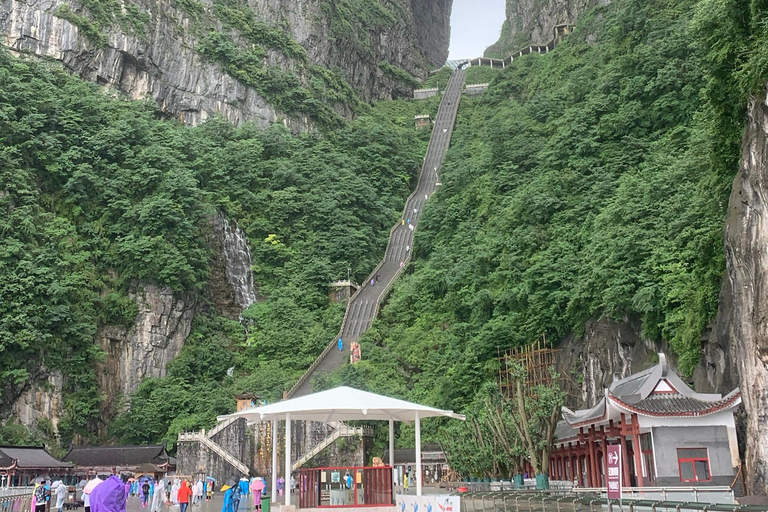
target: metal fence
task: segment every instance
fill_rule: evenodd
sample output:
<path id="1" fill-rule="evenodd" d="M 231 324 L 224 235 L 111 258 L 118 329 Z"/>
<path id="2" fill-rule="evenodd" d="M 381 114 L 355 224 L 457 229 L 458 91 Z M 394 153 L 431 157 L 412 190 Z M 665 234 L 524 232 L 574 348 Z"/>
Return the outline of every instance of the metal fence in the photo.
<path id="1" fill-rule="evenodd" d="M 611 500 L 597 494 L 553 492 L 534 492 L 519 491 L 515 492 L 472 492 L 461 494 L 461 512 L 678 512 L 691 510 L 732 512 L 741 511 L 753 511 L 768 512 L 768 506 L 752 506 L 723 503 L 713 503 L 658 500 L 652 499 L 637 499 Z"/>
<path id="2" fill-rule="evenodd" d="M 31 495 L 34 490 L 34 486 L 18 486 L 14 487 L 0 487 L 0 497 L 15 496 L 27 494 Z"/>
<path id="3" fill-rule="evenodd" d="M 0 497 L 0 512 L 29 512 L 31 508 L 32 498 L 32 493 L 26 493 L 24 494 L 4 495 Z M 3 489 L 4 492 L 9 489 Z"/>

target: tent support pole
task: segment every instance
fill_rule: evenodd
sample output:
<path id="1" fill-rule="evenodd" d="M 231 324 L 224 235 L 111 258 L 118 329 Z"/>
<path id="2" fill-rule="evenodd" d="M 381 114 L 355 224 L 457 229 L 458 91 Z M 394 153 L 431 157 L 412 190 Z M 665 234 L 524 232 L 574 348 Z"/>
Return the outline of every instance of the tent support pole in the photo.
<path id="1" fill-rule="evenodd" d="M 278 467 L 278 420 L 273 418 L 272 423 L 272 472 L 271 495 L 271 502 L 274 503 L 277 501 L 277 491 L 276 487 Z"/>
<path id="2" fill-rule="evenodd" d="M 422 471 L 421 448 L 420 418 L 418 410 L 415 414 L 415 447 L 416 469 L 416 495 L 420 498 L 422 495 Z"/>
<path id="3" fill-rule="evenodd" d="M 286 413 L 285 436 L 286 440 L 285 453 L 285 480 L 284 484 L 285 500 L 285 506 L 290 507 L 290 491 L 289 486 L 291 471 L 291 428 L 290 413 Z"/>
<path id="4" fill-rule="evenodd" d="M 396 479 L 395 477 L 394 458 L 394 420 L 389 418 L 389 465 L 391 466 L 393 474 L 393 483 Z"/>

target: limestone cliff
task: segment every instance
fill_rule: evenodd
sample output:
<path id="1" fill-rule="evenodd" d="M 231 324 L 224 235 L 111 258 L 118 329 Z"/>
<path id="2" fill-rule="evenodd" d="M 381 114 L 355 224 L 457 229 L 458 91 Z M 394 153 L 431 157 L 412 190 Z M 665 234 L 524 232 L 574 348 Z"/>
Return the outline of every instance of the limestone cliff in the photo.
<path id="1" fill-rule="evenodd" d="M 742 153 L 739 171 L 734 181 L 729 202 L 724 232 L 726 263 L 726 274 L 720 294 L 719 312 L 715 331 L 704 348 L 705 353 L 723 360 L 724 374 L 735 377 L 737 369 L 746 414 L 745 423 L 745 464 L 747 491 L 762 494 L 768 492 L 768 385 L 768 303 L 765 298 L 768 291 L 768 205 L 764 200 L 768 195 L 768 95 L 751 100 L 747 123 L 742 143 Z M 716 377 L 717 373 L 711 372 L 716 384 L 723 377 Z M 707 374 L 706 367 L 701 372 Z"/>
<path id="2" fill-rule="evenodd" d="M 443 64 L 447 56 L 451 0 L 400 0 L 389 2 L 348 0 L 336 2 L 325 0 L 127 0 L 122 2 L 94 0 L 0 0 L 0 43 L 16 51 L 51 58 L 85 79 L 117 88 L 133 99 L 151 97 L 166 114 L 194 125 L 217 113 L 237 124 L 250 119 L 264 126 L 282 118 L 296 130 L 310 128 L 315 121 L 301 109 L 320 100 L 342 115 L 351 115 L 349 101 L 337 96 L 346 87 L 326 70 L 335 70 L 367 101 L 405 93 L 409 86 L 378 65 L 385 61 L 417 77 L 424 77 L 429 69 Z M 270 87 L 258 88 L 266 75 L 282 87 L 289 83 L 292 94 L 300 88 L 296 107 L 291 109 L 288 101 L 279 102 L 287 111 L 282 111 L 274 104 L 280 93 L 267 100 Z M 359 12 L 358 5 L 374 6 L 375 10 Z M 326 71 L 313 70 L 312 65 L 322 65 Z"/>
<path id="3" fill-rule="evenodd" d="M 553 39 L 555 26 L 563 24 L 574 24 L 582 12 L 595 5 L 610 3 L 610 0 L 506 0 L 506 18 L 503 24 L 499 40 L 485 51 L 485 55 L 489 57 L 506 57 L 510 52 L 518 49 L 528 44 L 546 44 Z"/>
<path id="4" fill-rule="evenodd" d="M 657 353 L 664 350 L 663 346 L 646 339 L 640 335 L 641 329 L 639 322 L 626 319 L 620 322 L 601 318 L 587 322 L 583 335 L 577 336 L 572 334 L 556 343 L 556 362 L 558 372 L 564 377 L 569 406 L 577 408 L 592 407 L 603 395 L 604 390 L 612 381 L 615 373 L 622 378 L 647 368 L 656 362 Z"/>
<path id="5" fill-rule="evenodd" d="M 150 377 L 164 377 L 166 373 L 166 366 L 180 351 L 190 331 L 197 304 L 197 296 L 187 293 L 177 293 L 169 288 L 163 288 L 147 283 L 140 283 L 135 286 L 130 295 L 135 299 L 139 307 L 139 311 L 130 329 L 113 326 L 107 326 L 100 329 L 96 341 L 104 351 L 105 358 L 98 368 L 98 382 L 100 394 L 106 399 L 102 401 L 101 418 L 102 426 L 110 419 L 114 411 L 116 397 L 128 395 L 136 391 L 143 380 Z"/>

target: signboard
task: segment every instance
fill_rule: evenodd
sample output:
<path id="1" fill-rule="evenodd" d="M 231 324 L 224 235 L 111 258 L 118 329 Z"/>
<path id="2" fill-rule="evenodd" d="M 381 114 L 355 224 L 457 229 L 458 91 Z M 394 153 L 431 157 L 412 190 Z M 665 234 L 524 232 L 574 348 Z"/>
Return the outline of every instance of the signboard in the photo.
<path id="1" fill-rule="evenodd" d="M 622 466 L 621 455 L 621 445 L 606 445 L 607 457 L 607 497 L 610 499 L 621 499 Z"/>
<path id="2" fill-rule="evenodd" d="M 396 497 L 396 512 L 460 512 L 460 497 L 451 495 L 431 495 L 419 497 L 411 495 L 398 494 Z"/>

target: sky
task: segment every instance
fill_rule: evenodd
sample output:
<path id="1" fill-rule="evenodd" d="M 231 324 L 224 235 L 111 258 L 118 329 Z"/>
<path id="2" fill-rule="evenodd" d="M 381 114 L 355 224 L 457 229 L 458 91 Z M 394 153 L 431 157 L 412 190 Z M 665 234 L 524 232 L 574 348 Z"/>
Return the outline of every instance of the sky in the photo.
<path id="1" fill-rule="evenodd" d="M 471 58 L 481 56 L 486 48 L 497 41 L 505 15 L 505 0 L 453 0 L 453 5 L 451 19 L 451 39 L 448 59 L 453 60 L 463 58 Z"/>

